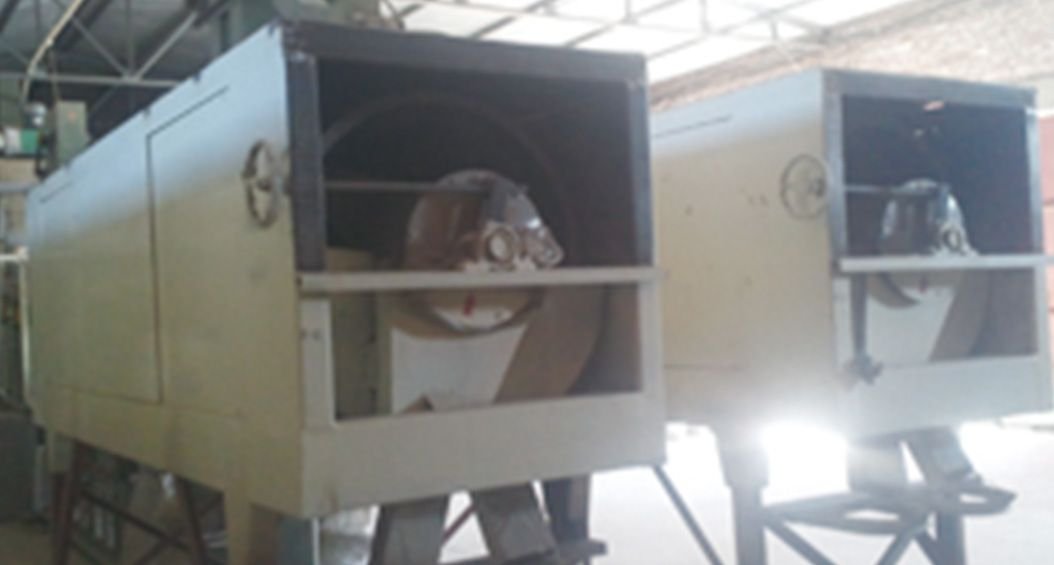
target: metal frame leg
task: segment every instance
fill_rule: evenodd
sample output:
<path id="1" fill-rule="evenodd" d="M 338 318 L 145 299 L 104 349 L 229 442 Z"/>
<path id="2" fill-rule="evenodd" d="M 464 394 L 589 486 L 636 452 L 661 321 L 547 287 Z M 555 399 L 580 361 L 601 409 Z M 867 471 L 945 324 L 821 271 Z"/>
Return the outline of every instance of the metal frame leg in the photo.
<path id="1" fill-rule="evenodd" d="M 718 441 L 722 470 L 725 480 L 731 491 L 737 564 L 742 565 L 765 565 L 767 561 L 765 509 L 763 503 L 762 492 L 768 481 L 768 464 L 766 455 L 754 436 L 742 430 L 729 434 L 718 433 Z"/>
<path id="2" fill-rule="evenodd" d="M 87 447 L 79 442 L 76 442 L 73 447 L 73 454 L 71 466 L 66 475 L 59 502 L 55 513 L 56 521 L 54 525 L 53 556 L 53 564 L 58 565 L 68 565 L 72 544 L 74 512 L 80 498 L 81 480 L 88 463 L 89 452 Z"/>
<path id="3" fill-rule="evenodd" d="M 732 495 L 733 517 L 735 531 L 735 544 L 738 565 L 763 565 L 767 563 L 767 552 L 765 536 L 766 530 L 762 500 L 761 487 L 746 487 L 732 486 Z"/>
<path id="4" fill-rule="evenodd" d="M 530 483 L 470 492 L 483 538 L 491 559 L 498 563 L 554 563 L 557 556 L 557 544 L 552 530 L 542 513 L 540 504 Z"/>
<path id="5" fill-rule="evenodd" d="M 449 502 L 448 496 L 443 496 L 409 502 L 392 504 L 382 507 L 378 520 L 370 557 L 370 565 L 432 565 L 439 562 L 443 541 L 444 524 Z"/>
<path id="6" fill-rule="evenodd" d="M 556 539 L 560 543 L 584 541 L 589 538 L 589 506 L 591 495 L 591 476 L 578 477 L 544 482 L 543 487 L 544 498 L 551 524 L 551 528 Z"/>
<path id="7" fill-rule="evenodd" d="M 187 481 L 181 478 L 176 478 L 175 485 L 176 493 L 180 503 L 187 532 L 192 565 L 208 565 L 208 556 L 200 525 L 200 521 L 195 509 L 193 495 L 191 488 Z"/>
<path id="8" fill-rule="evenodd" d="M 956 483 L 976 476 L 972 464 L 964 451 L 954 430 L 949 428 L 937 428 L 918 432 L 907 439 L 907 444 L 927 483 L 934 486 Z M 962 514 L 945 513 L 937 512 L 935 534 L 926 553 L 931 560 L 938 565 L 966 565 L 966 555 L 964 518 Z"/>
<path id="9" fill-rule="evenodd" d="M 661 465 L 654 465 L 653 470 L 661 485 L 675 507 L 679 515 L 691 534 L 696 543 L 711 565 L 722 565 L 722 561 L 717 552 L 681 495 L 672 480 Z"/>
<path id="10" fill-rule="evenodd" d="M 937 565 L 966 565 L 965 531 L 963 515 L 939 514 L 936 517 L 936 553 L 938 557 Z"/>
<path id="11" fill-rule="evenodd" d="M 586 542 L 589 538 L 589 509 L 591 497 L 591 476 L 586 476 L 543 482 L 543 495 L 552 533 L 559 545 Z M 580 565 L 590 565 L 592 559 L 586 558 Z"/>

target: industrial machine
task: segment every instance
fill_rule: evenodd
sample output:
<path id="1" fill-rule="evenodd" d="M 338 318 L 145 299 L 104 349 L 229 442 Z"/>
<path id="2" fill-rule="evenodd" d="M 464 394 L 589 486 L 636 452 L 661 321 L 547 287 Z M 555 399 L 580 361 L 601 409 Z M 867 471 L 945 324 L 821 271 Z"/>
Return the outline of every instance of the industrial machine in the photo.
<path id="1" fill-rule="evenodd" d="M 916 538 L 935 562 L 956 564 L 962 560 L 961 519 L 964 514 L 996 511 L 1009 504 L 1010 494 L 982 484 L 949 429 L 963 422 L 1051 408 L 1051 393 L 1037 153 L 1031 93 L 1013 88 L 933 79 L 814 70 L 660 114 L 652 127 L 662 266 L 670 272 L 664 292 L 665 358 L 671 418 L 712 425 L 721 440 L 727 480 L 734 490 L 740 562 L 763 562 L 766 527 L 814 563 L 825 558 L 785 525 L 792 521 L 894 537 L 883 562 L 894 562 Z M 838 429 L 854 442 L 849 467 L 853 494 L 789 506 L 763 507 L 760 495 L 767 472 L 754 435 L 759 425 L 780 420 L 814 421 Z M 902 446 L 906 444 L 925 478 L 925 485 L 908 486 Z M 886 521 L 858 520 L 850 514 L 870 509 L 893 515 Z M 926 533 L 932 515 L 938 516 L 936 537 Z"/>
<path id="2" fill-rule="evenodd" d="M 371 563 L 434 563 L 438 559 L 447 493 L 468 489 L 492 558 L 498 562 L 534 556 L 575 560 L 558 543 L 585 540 L 585 514 L 567 479 L 614 467 L 654 462 L 663 457 L 664 427 L 652 242 L 643 61 L 636 57 L 492 44 L 307 23 L 278 23 L 261 30 L 68 163 L 30 194 L 29 219 L 33 403 L 43 425 L 75 442 L 129 458 L 223 492 L 231 563 L 271 563 L 279 551 L 256 543 L 286 539 L 268 527 L 293 521 L 311 539 L 313 519 L 360 506 L 383 504 Z M 60 542 L 85 455 L 77 447 L 60 511 Z M 541 513 L 528 482 L 545 479 L 547 512 Z"/>

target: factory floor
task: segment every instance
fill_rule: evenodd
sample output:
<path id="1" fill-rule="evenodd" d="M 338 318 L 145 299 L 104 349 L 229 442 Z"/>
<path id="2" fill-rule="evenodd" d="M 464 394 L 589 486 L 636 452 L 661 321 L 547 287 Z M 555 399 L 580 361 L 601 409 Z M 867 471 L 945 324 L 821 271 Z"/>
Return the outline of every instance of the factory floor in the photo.
<path id="1" fill-rule="evenodd" d="M 990 483 L 1017 491 L 1018 499 L 1008 513 L 999 516 L 970 519 L 966 525 L 971 564 L 1048 564 L 1054 554 L 1054 465 L 1054 433 L 1035 431 L 1027 427 L 986 424 L 966 427 L 962 432 L 963 442 L 977 468 Z M 598 565 L 684 565 L 705 563 L 650 470 L 638 469 L 604 474 L 596 479 L 592 519 L 595 536 L 608 542 L 609 556 L 593 561 Z M 843 468 L 844 446 L 838 438 L 821 431 L 792 426 L 773 429 L 765 438 L 772 465 L 771 485 L 766 494 L 770 502 L 836 491 L 845 487 Z M 712 437 L 706 430 L 677 427 L 671 429 L 669 471 L 726 562 L 732 563 L 732 537 L 728 497 L 721 480 Z M 48 536 L 42 526 L 29 524 L 0 524 L 0 565 L 45 565 L 48 561 Z M 801 529 L 803 533 L 838 564 L 875 563 L 888 540 Z M 447 545 L 446 559 L 478 555 L 481 541 L 473 528 L 467 528 Z M 769 545 L 772 564 L 805 563 L 770 536 Z M 357 560 L 332 553 L 327 565 L 355 565 Z M 903 563 L 917 564 L 926 563 L 921 553 L 913 547 Z"/>

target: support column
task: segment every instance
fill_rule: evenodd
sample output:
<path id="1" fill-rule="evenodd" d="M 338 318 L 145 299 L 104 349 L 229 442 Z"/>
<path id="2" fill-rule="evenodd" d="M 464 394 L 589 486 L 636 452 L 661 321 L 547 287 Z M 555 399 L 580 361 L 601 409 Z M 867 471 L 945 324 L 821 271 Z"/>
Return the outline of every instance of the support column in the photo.
<path id="1" fill-rule="evenodd" d="M 732 495 L 733 515 L 737 563 L 741 565 L 763 565 L 767 563 L 765 514 L 762 493 L 768 482 L 768 464 L 767 459 L 756 438 L 742 432 L 723 434 L 718 432 L 718 441 L 723 475 Z"/>
<path id="2" fill-rule="evenodd" d="M 553 532 L 543 515 L 533 487 L 529 484 L 511 486 L 472 492 L 471 497 L 490 558 L 497 563 L 556 563 L 557 547 Z"/>
<path id="3" fill-rule="evenodd" d="M 543 486 L 544 496 L 553 534 L 559 543 L 580 542 L 589 539 L 589 511 L 591 495 L 591 476 L 579 477 L 545 482 Z"/>
<path id="4" fill-rule="evenodd" d="M 954 514 L 936 514 L 936 547 L 939 558 L 939 565 L 966 565 L 965 529 L 963 516 Z"/>

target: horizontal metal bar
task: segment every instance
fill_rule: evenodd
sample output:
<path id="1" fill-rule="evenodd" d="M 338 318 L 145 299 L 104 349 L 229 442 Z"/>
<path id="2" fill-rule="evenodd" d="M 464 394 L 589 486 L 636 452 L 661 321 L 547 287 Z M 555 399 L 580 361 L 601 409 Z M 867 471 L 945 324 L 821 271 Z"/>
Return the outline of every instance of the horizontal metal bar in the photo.
<path id="1" fill-rule="evenodd" d="M 555 23 L 564 22 L 578 23 L 596 26 L 613 26 L 624 25 L 638 30 L 679 34 L 696 34 L 701 31 L 695 27 L 675 26 L 634 22 L 623 17 L 613 18 L 565 13 L 551 13 L 544 11 L 527 11 L 523 9 L 512 8 L 495 5 L 470 3 L 446 0 L 417 0 L 416 4 L 427 6 L 440 6 L 454 10 L 469 11 L 481 14 L 491 14 L 496 17 L 503 16 L 515 18 L 534 18 L 551 21 Z"/>
<path id="2" fill-rule="evenodd" d="M 124 77 L 120 76 L 38 72 L 30 75 L 7 71 L 0 71 L 0 79 L 10 79 L 23 80 L 27 79 L 33 82 L 49 82 L 106 86 L 125 86 L 147 88 L 160 88 L 167 89 L 178 85 L 180 81 L 157 79 L 137 79 L 133 77 Z"/>
<path id="3" fill-rule="evenodd" d="M 27 192 L 37 185 L 37 183 L 23 182 L 18 182 L 0 181 L 0 194 L 21 193 Z"/>
<path id="4" fill-rule="evenodd" d="M 850 194 L 856 194 L 880 197 L 929 197 L 939 193 L 941 189 L 949 188 L 946 185 L 934 183 L 916 186 L 909 185 L 889 186 L 850 184 L 845 186 L 845 191 Z"/>
<path id="5" fill-rule="evenodd" d="M 479 193 L 486 192 L 485 188 L 479 185 L 465 184 L 445 184 L 426 182 L 398 181 L 360 181 L 334 180 L 325 182 L 325 189 L 336 192 L 361 192 L 366 193 L 399 192 L 421 193 L 428 192 L 462 192 Z"/>
<path id="6" fill-rule="evenodd" d="M 1034 254 L 1014 254 L 1008 255 L 947 256 L 892 256 L 843 258 L 838 261 L 837 265 L 840 272 L 847 274 L 887 273 L 900 272 L 925 272 L 959 270 L 1000 270 L 1042 268 L 1054 263 L 1054 256 Z"/>
<path id="7" fill-rule="evenodd" d="M 392 292 L 416 290 L 515 288 L 555 286 L 573 286 L 639 284 L 653 283 L 661 279 L 661 270 L 649 267 L 616 267 L 612 268 L 567 268 L 539 271 L 527 271 L 480 273 L 433 271 L 356 272 L 304 273 L 299 275 L 301 292 L 305 294 L 334 294 L 364 292 Z"/>
<path id="8" fill-rule="evenodd" d="M 27 255 L 24 253 L 9 253 L 5 254 L 0 254 L 0 265 L 9 264 L 16 264 L 20 265 L 25 263 L 27 259 Z"/>

